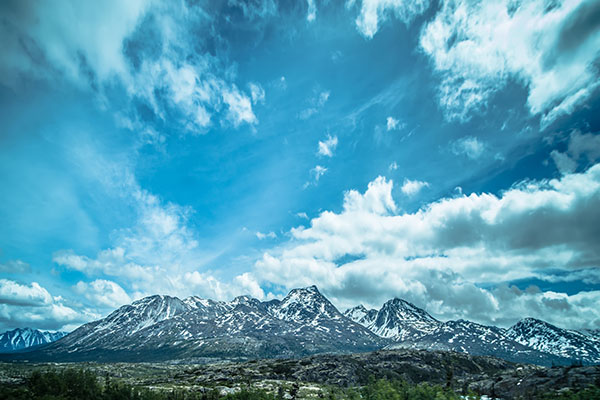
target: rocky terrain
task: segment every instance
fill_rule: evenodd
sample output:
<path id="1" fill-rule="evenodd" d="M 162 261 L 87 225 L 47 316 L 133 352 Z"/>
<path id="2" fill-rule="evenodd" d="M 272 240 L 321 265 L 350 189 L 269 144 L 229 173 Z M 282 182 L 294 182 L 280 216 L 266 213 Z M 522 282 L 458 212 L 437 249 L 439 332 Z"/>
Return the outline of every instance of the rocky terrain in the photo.
<path id="1" fill-rule="evenodd" d="M 373 379 L 404 380 L 410 383 L 422 383 L 437 384 L 451 388 L 460 393 L 472 392 L 502 399 L 510 399 L 567 390 L 576 390 L 600 385 L 600 366 L 541 367 L 529 364 L 517 364 L 493 357 L 475 356 L 457 352 L 400 349 L 376 351 L 368 353 L 341 355 L 328 354 L 311 356 L 298 359 L 267 359 L 242 362 L 223 362 L 201 365 L 196 364 L 154 363 L 131 364 L 81 363 L 75 366 L 95 371 L 99 376 L 107 376 L 135 385 L 161 390 L 176 388 L 198 391 L 218 390 L 223 394 L 235 392 L 245 388 L 262 389 L 276 393 L 281 388 L 299 393 L 298 398 L 310 398 L 321 397 L 333 388 L 353 388 L 363 386 Z M 73 364 L 58 364 L 0 363 L 0 384 L 18 384 L 31 370 L 52 368 L 73 368 Z"/>

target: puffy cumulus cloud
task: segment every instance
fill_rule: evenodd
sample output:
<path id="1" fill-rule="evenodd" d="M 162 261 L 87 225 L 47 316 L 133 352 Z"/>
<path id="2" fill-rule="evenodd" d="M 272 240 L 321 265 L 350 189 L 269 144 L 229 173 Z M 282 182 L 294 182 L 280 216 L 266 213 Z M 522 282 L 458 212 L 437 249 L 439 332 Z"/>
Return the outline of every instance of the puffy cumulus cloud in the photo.
<path id="1" fill-rule="evenodd" d="M 29 264 L 21 260 L 10 260 L 4 263 L 0 263 L 0 272 L 5 273 L 10 273 L 19 274 L 28 273 L 32 270 Z"/>
<path id="2" fill-rule="evenodd" d="M 454 154 L 459 155 L 463 155 L 473 160 L 477 159 L 483 155 L 486 149 L 485 144 L 480 141 L 475 137 L 467 136 L 469 137 L 464 137 L 455 141 L 450 144 L 450 149 Z"/>
<path id="3" fill-rule="evenodd" d="M 258 122 L 252 108 L 251 98 L 236 86 L 234 70 L 221 61 L 227 58 L 208 52 L 199 52 L 197 38 L 202 37 L 208 41 L 220 39 L 213 28 L 213 16 L 200 6 L 192 6 L 184 2 L 160 2 L 137 0 L 125 3 L 113 1 L 106 4 L 61 1 L 51 4 L 29 0 L 24 2 L 7 2 L 2 5 L 4 18 L 0 28 L 0 40 L 6 53 L 0 64 L 0 74 L 5 85 L 13 86 L 32 76 L 52 82 L 58 77 L 97 93 L 105 106 L 116 84 L 123 88 L 132 101 L 132 107 L 111 111 L 118 112 L 123 124 L 144 135 L 152 130 L 152 118 L 167 121 L 185 132 L 204 133 L 216 121 L 232 123 L 236 127 L 244 123 L 252 125 Z M 139 114 L 137 102 L 143 102 L 155 115 L 151 118 Z M 259 86 L 250 87 L 252 99 L 259 101 L 260 92 L 253 91 Z M 256 8 L 244 4 L 244 13 Z M 202 36 L 197 31 L 206 31 Z"/>
<path id="4" fill-rule="evenodd" d="M 84 311 L 76 311 L 65 303 L 64 299 L 58 296 L 53 296 L 44 288 L 35 282 L 28 284 L 21 284 L 12 280 L 0 279 L 0 327 L 4 329 L 19 327 L 34 327 L 42 329 L 67 329 L 74 324 L 85 322 L 97 316 Z"/>
<path id="5" fill-rule="evenodd" d="M 22 285 L 13 281 L 5 279 L 0 279 L 0 303 L 6 304 L 32 306 L 40 306 L 52 303 L 52 297 L 48 291 L 35 282 L 33 282 L 29 285 Z"/>
<path id="6" fill-rule="evenodd" d="M 260 299 L 265 299 L 265 294 L 263 290 L 254 276 L 247 272 L 242 274 L 235 277 L 234 281 L 236 285 L 240 288 L 241 293 L 247 294 L 251 296 Z"/>
<path id="7" fill-rule="evenodd" d="M 600 45 L 600 32 L 596 16 L 600 7 L 599 2 L 571 0 L 549 3 L 545 0 L 477 2 L 462 0 L 444 0 L 433 20 L 426 25 L 421 34 L 420 43 L 422 50 L 431 58 L 433 66 L 440 76 L 439 101 L 449 119 L 469 120 L 472 112 L 485 108 L 490 97 L 505 86 L 511 80 L 519 82 L 529 89 L 527 103 L 531 114 L 541 115 L 541 127 L 545 127 L 561 115 L 569 114 L 595 91 L 599 84 L 597 69 L 598 49 Z"/>
<path id="8" fill-rule="evenodd" d="M 99 307 L 104 307 L 112 309 L 116 308 L 122 305 L 130 303 L 131 299 L 121 286 L 114 282 L 102 279 L 98 279 L 88 283 L 81 281 L 76 284 L 75 289 L 77 293 L 84 296 L 89 301 Z"/>
<path id="9" fill-rule="evenodd" d="M 379 176 L 373 181 L 369 183 L 366 192 L 362 194 L 355 190 L 349 190 L 344 195 L 344 212 L 351 213 L 360 213 L 383 214 L 396 211 L 397 207 L 392 197 L 391 192 L 393 185 L 393 181 L 387 180 L 383 177 Z"/>
<path id="10" fill-rule="evenodd" d="M 318 154 L 322 156 L 332 157 L 335 150 L 338 144 L 338 140 L 337 136 L 333 136 L 333 138 L 330 134 L 325 141 L 319 141 L 318 144 Z"/>
<path id="11" fill-rule="evenodd" d="M 401 188 L 402 193 L 403 193 L 408 196 L 412 196 L 417 194 L 418 193 L 424 188 L 429 187 L 429 183 L 424 181 L 414 180 L 405 179 Z"/>
<path id="12" fill-rule="evenodd" d="M 581 173 L 568 174 L 558 179 L 520 182 L 498 195 L 488 193 L 464 195 L 444 199 L 425 205 L 415 213 L 398 213 L 392 194 L 393 182 L 380 177 L 370 183 L 365 192 L 349 191 L 344 196 L 343 210 L 339 213 L 327 211 L 312 219 L 309 227 L 299 227 L 291 230 L 292 239 L 287 243 L 266 253 L 256 263 L 254 273 L 259 281 L 290 288 L 314 283 L 318 285 L 341 306 L 350 306 L 359 300 L 374 306 L 394 296 L 403 297 L 427 309 L 440 318 L 468 318 L 484 323 L 509 324 L 526 315 L 542 318 L 563 326 L 584 327 L 600 324 L 600 312 L 590 305 L 600 296 L 600 290 L 569 295 L 532 289 L 523 291 L 506 283 L 526 279 L 555 280 L 577 275 L 581 278 L 595 279 L 600 260 L 600 251 L 597 245 L 600 235 L 600 163 Z"/>
<path id="13" fill-rule="evenodd" d="M 550 155 L 556 166 L 559 171 L 564 174 L 573 172 L 577 169 L 579 162 L 588 165 L 600 159 L 600 135 L 591 133 L 582 134 L 579 130 L 575 130 L 570 133 L 568 140 L 568 146 L 566 152 L 561 152 L 557 150 L 553 150 Z"/>
<path id="14" fill-rule="evenodd" d="M 418 15 L 422 14 L 429 6 L 429 0 L 415 0 L 411 1 L 399 0 L 362 0 L 359 15 L 356 19 L 356 26 L 360 33 L 365 37 L 370 39 L 377 33 L 380 24 L 388 19 L 391 14 L 407 25 Z M 353 1 L 348 3 L 355 3 Z"/>

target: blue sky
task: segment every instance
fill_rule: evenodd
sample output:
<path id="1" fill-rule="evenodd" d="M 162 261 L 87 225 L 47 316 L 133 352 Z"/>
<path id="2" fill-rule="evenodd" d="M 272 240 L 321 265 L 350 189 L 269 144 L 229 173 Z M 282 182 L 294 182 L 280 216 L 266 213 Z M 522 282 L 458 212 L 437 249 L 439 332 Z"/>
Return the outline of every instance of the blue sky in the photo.
<path id="1" fill-rule="evenodd" d="M 506 326 L 527 315 L 572 328 L 600 328 L 600 181 L 599 90 L 600 8 L 595 1 L 498 1 L 494 2 L 366 0 L 334 1 L 138 1 L 120 3 L 7 1 L 0 6 L 0 42 L 4 50 L 0 63 L 0 222 L 0 328 L 68 329 L 103 316 L 118 306 L 150 294 L 195 295 L 226 300 L 247 293 L 262 299 L 278 297 L 294 287 L 316 284 L 341 309 L 361 303 L 375 308 L 394 295 L 412 301 L 441 319 L 464 318 Z"/>

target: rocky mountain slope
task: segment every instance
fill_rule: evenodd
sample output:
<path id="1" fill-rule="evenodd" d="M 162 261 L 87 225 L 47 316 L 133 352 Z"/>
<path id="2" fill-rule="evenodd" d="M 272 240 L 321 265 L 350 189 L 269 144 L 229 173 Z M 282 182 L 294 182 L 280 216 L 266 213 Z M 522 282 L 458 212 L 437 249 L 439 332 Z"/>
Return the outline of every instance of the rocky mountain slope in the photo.
<path id="1" fill-rule="evenodd" d="M 600 363 L 600 338 L 582 333 L 577 331 L 563 329 L 543 321 L 532 318 L 527 318 L 522 320 L 507 330 L 506 336 L 521 344 L 540 351 L 588 363 Z"/>
<path id="2" fill-rule="evenodd" d="M 426 311 L 404 300 L 396 298 L 388 301 L 378 310 L 356 306 L 343 314 L 314 286 L 291 290 L 284 299 L 264 302 L 248 296 L 240 296 L 229 302 L 224 302 L 191 297 L 182 300 L 168 296 L 151 296 L 121 307 L 103 319 L 82 326 L 62 339 L 34 351 L 10 355 L 14 358 L 56 361 L 155 361 L 181 359 L 204 362 L 215 359 L 241 359 L 301 357 L 319 353 L 352 353 L 367 352 L 384 348 L 390 349 L 405 348 L 436 350 L 447 350 L 478 355 L 496 356 L 510 361 L 549 365 L 588 364 L 600 362 L 599 340 L 592 334 L 561 329 L 537 320 L 526 319 L 507 330 L 463 320 L 442 322 L 429 315 Z"/>
<path id="3" fill-rule="evenodd" d="M 509 361 L 516 362 L 532 363 L 540 365 L 562 365 L 572 363 L 568 358 L 543 352 L 526 346 L 507 337 L 503 329 L 491 326 L 487 326 L 463 320 L 449 321 L 440 325 L 429 334 L 388 346 L 388 348 L 412 348 L 434 350 L 446 350 L 467 353 L 474 355 L 485 355 L 498 357 Z"/>
<path id="4" fill-rule="evenodd" d="M 52 332 L 44 331 L 28 328 L 19 328 L 1 333 L 0 335 L 0 352 L 11 352 L 16 350 L 20 350 L 53 342 L 61 338 L 67 334 L 67 332 Z"/>
<path id="5" fill-rule="evenodd" d="M 284 299 L 265 302 L 246 296 L 239 297 L 230 302 L 219 302 L 194 298 L 179 299 L 167 296 L 152 296 L 122 307 L 103 319 L 82 326 L 61 340 L 35 353 L 22 355 L 31 359 L 56 360 L 149 361 L 184 358 L 240 358 L 293 357 L 326 352 L 361 352 L 374 350 L 384 347 L 388 342 L 357 323 L 343 316 L 314 286 L 306 288 L 292 290 Z"/>
<path id="6" fill-rule="evenodd" d="M 364 326 L 379 336 L 390 339 L 396 342 L 408 340 L 415 340 L 423 336 L 431 333 L 442 324 L 425 311 L 402 299 L 395 298 L 384 303 L 380 310 L 374 310 L 366 311 L 362 305 L 346 311 L 345 315 Z"/>

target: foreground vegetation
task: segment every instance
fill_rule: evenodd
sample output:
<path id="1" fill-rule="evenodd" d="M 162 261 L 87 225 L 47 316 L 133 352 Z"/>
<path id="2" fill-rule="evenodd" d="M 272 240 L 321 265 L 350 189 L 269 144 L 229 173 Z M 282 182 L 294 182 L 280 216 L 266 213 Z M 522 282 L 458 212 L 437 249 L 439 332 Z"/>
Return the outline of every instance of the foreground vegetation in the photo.
<path id="1" fill-rule="evenodd" d="M 29 400 L 33 399 L 56 400 L 73 400 L 78 399 L 101 400 L 245 400 L 295 400 L 297 394 L 296 390 L 284 391 L 282 387 L 276 392 L 248 388 L 232 393 L 223 394 L 216 388 L 195 391 L 191 389 L 173 388 L 174 389 L 140 387 L 105 377 L 101 377 L 88 370 L 67 368 L 59 370 L 33 371 L 21 385 L 0 385 L 0 399 Z M 342 388 L 330 387 L 312 397 L 316 399 L 335 400 L 444 400 L 479 399 L 475 394 L 459 395 L 447 387 L 423 383 L 416 385 L 399 380 L 372 379 L 367 385 L 359 388 Z M 583 400 L 600 399 L 600 388 L 592 387 L 577 392 L 565 391 L 557 393 L 532 396 L 527 398 L 546 400 Z"/>

